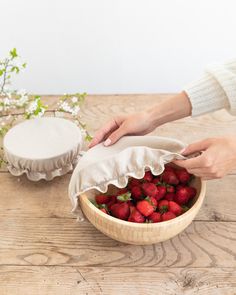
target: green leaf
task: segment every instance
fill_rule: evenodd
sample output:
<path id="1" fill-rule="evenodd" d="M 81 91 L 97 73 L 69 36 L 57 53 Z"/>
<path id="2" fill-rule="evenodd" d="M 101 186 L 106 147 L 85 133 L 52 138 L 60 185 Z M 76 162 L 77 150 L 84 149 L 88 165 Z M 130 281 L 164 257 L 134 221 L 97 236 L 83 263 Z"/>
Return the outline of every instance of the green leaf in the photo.
<path id="1" fill-rule="evenodd" d="M 17 57 L 18 56 L 16 48 L 13 48 L 10 52 L 10 54 L 12 58 L 13 59 Z"/>
<path id="2" fill-rule="evenodd" d="M 22 66 L 24 68 L 26 68 L 27 64 L 28 63 L 23 63 Z"/>
<path id="3" fill-rule="evenodd" d="M 3 70 L 0 70 L 0 76 L 2 76 L 4 72 Z"/>
<path id="4" fill-rule="evenodd" d="M 86 141 L 90 142 L 93 138 L 90 134 L 87 134 L 85 138 Z"/>

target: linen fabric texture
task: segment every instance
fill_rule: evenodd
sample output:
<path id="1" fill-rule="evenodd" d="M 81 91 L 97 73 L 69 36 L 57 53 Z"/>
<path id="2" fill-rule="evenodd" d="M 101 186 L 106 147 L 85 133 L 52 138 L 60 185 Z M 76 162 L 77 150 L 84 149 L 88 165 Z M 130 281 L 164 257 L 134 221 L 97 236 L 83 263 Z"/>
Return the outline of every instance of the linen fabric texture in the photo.
<path id="1" fill-rule="evenodd" d="M 82 139 L 81 132 L 77 125 L 68 120 L 62 118 L 44 117 L 25 121 L 15 126 L 5 135 L 3 143 L 5 155 L 8 165 L 8 170 L 15 176 L 19 176 L 25 173 L 30 180 L 37 181 L 41 179 L 50 180 L 57 176 L 63 175 L 72 170 L 75 166 L 77 162 L 82 143 Z"/>

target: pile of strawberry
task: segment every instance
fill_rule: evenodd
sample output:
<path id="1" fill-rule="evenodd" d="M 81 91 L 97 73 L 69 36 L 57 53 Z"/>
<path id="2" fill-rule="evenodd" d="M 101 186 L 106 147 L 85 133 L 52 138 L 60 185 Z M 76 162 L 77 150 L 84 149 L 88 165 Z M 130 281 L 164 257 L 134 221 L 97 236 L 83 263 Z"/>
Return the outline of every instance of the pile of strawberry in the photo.
<path id="1" fill-rule="evenodd" d="M 116 194 L 111 195 L 105 194 L 96 195 L 95 200 L 93 204 L 103 212 L 110 215 L 123 220 L 140 223 L 148 222 L 153 223 L 165 221 L 175 218 L 188 210 L 191 199 L 195 197 L 196 193 L 196 189 L 189 184 L 194 176 L 190 174 L 184 169 L 178 169 L 170 166 L 166 166 L 162 174 L 157 177 L 157 176 L 152 175 L 151 171 L 147 171 L 142 179 L 130 178 L 127 187 L 122 189 L 119 189 Z"/>

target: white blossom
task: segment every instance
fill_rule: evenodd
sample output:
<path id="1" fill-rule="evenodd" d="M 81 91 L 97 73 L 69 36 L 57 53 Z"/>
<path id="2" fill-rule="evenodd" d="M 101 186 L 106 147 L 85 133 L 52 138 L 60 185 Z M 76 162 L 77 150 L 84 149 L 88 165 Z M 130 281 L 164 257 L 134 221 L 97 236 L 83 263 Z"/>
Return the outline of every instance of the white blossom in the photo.
<path id="1" fill-rule="evenodd" d="M 71 100 L 73 103 L 77 103 L 78 102 L 78 98 L 75 96 L 71 98 Z"/>
<path id="2" fill-rule="evenodd" d="M 72 110 L 68 103 L 64 101 L 61 105 L 60 107 L 63 111 L 72 113 Z"/>
<path id="3" fill-rule="evenodd" d="M 20 107 L 21 107 L 27 103 L 28 101 L 28 96 L 26 95 L 21 96 L 17 101 L 16 99 L 16 105 Z"/>
<path id="4" fill-rule="evenodd" d="M 80 107 L 79 106 L 75 106 L 72 110 L 72 114 L 73 116 L 77 116 L 80 110 Z"/>

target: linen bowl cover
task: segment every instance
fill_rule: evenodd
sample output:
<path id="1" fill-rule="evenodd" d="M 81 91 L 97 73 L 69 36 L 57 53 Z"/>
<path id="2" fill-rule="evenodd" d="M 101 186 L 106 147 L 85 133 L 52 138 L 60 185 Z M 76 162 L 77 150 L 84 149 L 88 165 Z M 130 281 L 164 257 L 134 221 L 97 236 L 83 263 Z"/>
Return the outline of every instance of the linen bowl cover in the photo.
<path id="1" fill-rule="evenodd" d="M 11 128 L 4 137 L 3 144 L 5 155 L 8 162 L 8 169 L 10 173 L 16 176 L 19 176 L 25 173 L 30 180 L 37 181 L 41 179 L 50 180 L 57 176 L 60 176 L 72 170 L 77 162 L 79 153 L 82 143 L 82 138 L 80 130 L 75 124 L 68 120 L 62 118 L 44 117 L 25 121 Z"/>
<path id="2" fill-rule="evenodd" d="M 83 215 L 80 209 L 78 199 L 79 195 L 90 190 L 95 190 L 104 193 L 108 190 L 108 185 L 112 184 L 119 188 L 123 188 L 127 185 L 129 176 L 139 179 L 143 178 L 146 169 L 150 169 L 154 175 L 158 175 L 163 172 L 165 164 L 175 159 L 185 159 L 185 157 L 180 155 L 180 151 L 185 147 L 185 144 L 178 140 L 170 138 L 151 136 L 125 136 L 112 146 L 106 147 L 101 143 L 87 151 L 79 161 L 72 175 L 69 186 L 69 194 L 73 207 L 72 211 L 78 216 L 78 220 L 83 220 Z"/>

